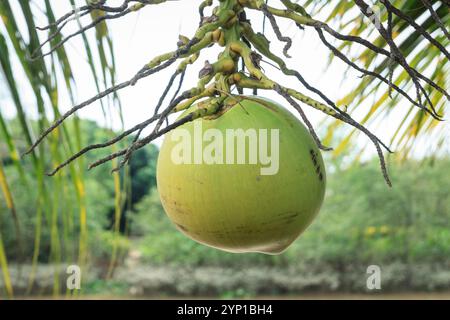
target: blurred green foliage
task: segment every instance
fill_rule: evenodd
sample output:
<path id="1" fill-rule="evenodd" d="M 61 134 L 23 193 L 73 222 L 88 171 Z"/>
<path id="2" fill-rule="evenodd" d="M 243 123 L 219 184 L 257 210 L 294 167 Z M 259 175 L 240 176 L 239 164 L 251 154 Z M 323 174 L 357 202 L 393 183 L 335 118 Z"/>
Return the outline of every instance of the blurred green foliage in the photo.
<path id="1" fill-rule="evenodd" d="M 132 182 L 122 202 L 123 227 L 120 233 L 114 232 L 114 213 L 115 191 L 110 172 L 111 166 L 105 165 L 84 174 L 89 235 L 89 254 L 93 273 L 85 284 L 84 294 L 128 294 L 209 295 L 224 297 L 244 297 L 260 294 L 296 293 L 305 290 L 346 290 L 363 291 L 365 282 L 360 280 L 369 264 L 383 265 L 383 276 L 391 290 L 406 288 L 433 290 L 449 288 L 450 238 L 450 158 L 446 157 L 398 163 L 391 161 L 390 170 L 395 187 L 388 189 L 383 180 L 376 160 L 360 164 L 349 164 L 342 158 L 327 160 L 329 171 L 327 193 L 323 208 L 315 221 L 287 251 L 277 256 L 258 254 L 231 254 L 198 244 L 178 231 L 165 214 L 160 202 L 156 186 L 156 173 L 157 147 L 152 145 L 136 153 L 132 159 L 129 173 Z M 18 249 L 16 230 L 2 195 L 0 195 L 0 229 L 8 258 L 12 263 L 23 262 L 26 266 L 30 265 L 35 246 L 36 206 L 38 195 L 29 160 L 23 162 L 28 187 L 7 154 L 0 153 L 12 189 L 22 231 L 22 253 Z M 60 180 L 60 192 L 73 201 L 63 201 L 58 207 L 59 240 L 63 262 L 76 262 L 79 232 L 78 203 L 70 179 L 63 171 Z M 51 262 L 51 243 L 50 212 L 44 212 L 37 277 L 48 277 L 53 271 L 45 271 L 46 264 Z M 106 140 L 113 134 L 111 130 L 100 128 L 93 122 L 81 120 L 81 128 L 85 132 L 83 145 Z M 121 267 L 111 280 L 107 276 L 113 250 L 118 253 L 115 265 Z M 83 166 L 112 150 L 92 152 L 81 160 Z M 47 288 L 53 281 L 38 280 L 39 286 Z M 13 284 L 20 288 L 25 285 Z M 20 145 L 20 137 L 15 144 Z M 19 272 L 13 268 L 12 273 Z"/>
<path id="2" fill-rule="evenodd" d="M 450 171 L 450 158 L 432 160 L 412 161 L 391 165 L 391 171 L 394 188 L 388 188 L 382 180 L 377 162 L 373 161 L 362 165 L 353 165 L 345 170 L 338 170 L 329 176 L 326 200 L 318 217 L 299 239 L 284 253 L 278 256 L 267 256 L 260 254 L 232 254 L 223 252 L 198 244 L 182 235 L 168 220 L 161 206 L 156 190 L 142 200 L 137 207 L 137 214 L 133 217 L 132 226 L 133 235 L 139 237 L 139 247 L 146 262 L 158 265 L 177 265 L 253 266 L 258 265 L 287 267 L 302 263 L 309 263 L 313 265 L 332 265 L 337 267 L 352 264 L 367 265 L 371 263 L 402 262 L 407 264 L 416 263 L 450 263 Z"/>
<path id="3" fill-rule="evenodd" d="M 129 243 L 125 236 L 127 215 L 136 202 L 152 189 L 156 184 L 155 172 L 158 148 L 152 145 L 135 153 L 131 160 L 129 174 L 132 181 L 130 188 L 123 191 L 124 197 L 122 203 L 121 228 L 122 234 L 117 235 L 113 233 L 114 219 L 114 202 L 115 196 L 114 181 L 111 175 L 111 165 L 101 166 L 89 172 L 85 168 L 85 186 L 87 214 L 87 221 L 89 232 L 90 254 L 95 258 L 103 260 L 109 260 L 113 245 L 117 245 L 123 249 L 128 249 Z M 7 153 L 2 154 L 2 142 L 0 142 L 0 159 L 4 162 L 5 172 L 8 177 L 21 227 L 21 240 L 23 252 L 19 252 L 14 222 L 11 218 L 2 195 L 0 195 L 0 229 L 8 257 L 13 261 L 23 259 L 25 263 L 33 256 L 37 218 L 36 213 L 36 203 L 40 200 L 30 158 L 23 158 L 22 163 L 25 170 L 25 181 L 17 171 Z M 59 187 L 57 191 L 62 204 L 58 207 L 58 224 L 61 228 L 60 240 L 63 257 L 62 261 L 76 261 L 80 223 L 77 213 L 79 209 L 74 188 L 67 173 L 68 168 L 60 173 Z M 86 145 L 110 139 L 113 133 L 110 129 L 99 128 L 95 122 L 82 120 L 80 126 L 84 133 L 82 144 Z M 50 215 L 50 208 L 45 208 L 43 214 L 43 224 L 40 242 L 39 262 L 49 262 L 51 240 Z M 100 157 L 105 156 L 112 150 L 105 150 L 90 152 L 79 161 L 85 167 Z M 16 145 L 21 146 L 20 134 L 13 131 L 13 136 L 17 138 Z M 8 122 L 11 128 L 18 128 L 14 119 Z M 47 172 L 56 164 L 48 162 L 45 167 Z M 45 177 L 46 182 L 56 181 L 56 177 Z M 69 128 L 74 123 L 68 123 Z"/>

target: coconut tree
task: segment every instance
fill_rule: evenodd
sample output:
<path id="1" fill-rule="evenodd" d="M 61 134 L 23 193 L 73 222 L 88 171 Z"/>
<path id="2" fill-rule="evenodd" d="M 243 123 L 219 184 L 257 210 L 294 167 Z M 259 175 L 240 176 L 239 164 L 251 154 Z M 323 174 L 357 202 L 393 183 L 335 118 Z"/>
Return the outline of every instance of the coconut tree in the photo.
<path id="1" fill-rule="evenodd" d="M 59 240 L 58 208 L 64 201 L 54 190 L 64 184 L 77 196 L 80 224 L 78 261 L 83 265 L 87 258 L 87 235 L 83 164 L 83 155 L 94 150 L 108 148 L 112 153 L 89 165 L 89 169 L 111 163 L 116 184 L 117 213 L 120 217 L 120 202 L 123 184 L 117 172 L 126 166 L 135 151 L 144 147 L 159 137 L 194 120 L 221 115 L 223 110 L 241 104 L 243 89 L 250 89 L 255 92 L 272 91 L 295 109 L 319 149 L 339 153 L 347 147 L 355 135 L 362 133 L 374 147 L 380 161 L 381 172 L 387 184 L 391 185 L 384 154 L 394 151 L 404 157 L 410 155 L 419 138 L 435 152 L 444 147 L 448 133 L 442 123 L 450 96 L 448 92 L 449 66 L 449 1 L 363 0 L 346 1 L 236 0 L 206 0 L 199 3 L 199 26 L 194 34 L 174 39 L 177 49 L 149 59 L 131 79 L 116 79 L 113 42 L 107 24 L 142 10 L 152 10 L 153 6 L 168 6 L 169 0 L 123 0 L 119 5 L 107 0 L 89 0 L 84 3 L 68 0 L 74 9 L 56 18 L 50 0 L 31 2 L 23 0 L 16 1 L 0 1 L 0 9 L 3 25 L 0 29 L 0 61 L 5 91 L 14 103 L 21 130 L 21 140 L 14 139 L 0 109 L 0 134 L 5 146 L 3 156 L 11 161 L 23 177 L 24 166 L 18 154 L 24 152 L 34 171 L 40 196 L 36 201 L 36 249 L 33 259 L 35 265 L 38 255 L 42 215 L 50 222 L 46 227 L 52 228 L 52 262 L 59 263 L 62 258 Z M 118 92 L 147 77 L 155 76 L 175 65 L 175 70 L 162 93 L 152 116 L 106 141 L 86 146 L 81 146 L 81 135 L 76 112 L 100 100 L 106 113 L 113 106 L 120 106 Z M 330 65 L 338 59 L 360 75 L 352 90 L 344 93 L 339 101 L 333 101 L 323 88 L 305 78 L 302 73 L 289 65 L 290 49 L 294 40 L 281 32 L 279 25 L 280 20 L 290 21 L 301 32 L 314 33 L 330 54 Z M 69 43 L 74 37 L 81 37 L 98 93 L 80 103 L 75 98 L 76 90 L 72 63 L 68 57 Z M 30 126 L 30 116 L 21 97 L 11 60 L 18 61 L 35 96 L 37 128 Z M 198 61 L 200 54 L 212 46 L 218 46 L 221 52 L 216 61 L 204 63 L 197 82 L 187 84 L 190 89 L 182 91 L 183 82 L 190 66 Z M 393 117 L 398 120 L 390 141 L 383 141 L 367 126 Z M 309 107 L 322 112 L 326 118 L 327 130 L 322 140 L 307 117 Z M 268 62 L 297 82 L 286 85 L 277 81 L 261 67 L 261 62 Z M 0 170 L 0 184 L 13 219 L 17 219 L 7 176 Z M 256 29 L 256 22 L 247 18 L 250 12 L 258 14 L 268 28 L 272 28 L 275 38 L 269 39 Z M 63 86 L 69 93 L 74 107 L 63 113 L 59 111 L 58 98 Z M 346 135 L 332 151 L 329 145 L 334 133 L 341 126 Z M 0 261 L 5 279 L 9 279 L 6 259 L 0 237 Z M 44 12 L 48 23 L 43 27 L 35 22 L 38 11 Z M 274 52 L 272 44 L 275 40 L 284 43 L 283 53 Z M 132 135 L 132 144 L 119 148 L 118 143 Z M 374 101 L 369 108 L 361 110 L 360 104 L 369 99 Z M 95 32 L 95 47 L 87 38 L 90 32 Z M 184 114 L 176 120 L 169 121 L 169 115 Z M 171 100 L 167 97 L 173 86 L 175 93 Z M 27 25 L 23 29 L 18 21 L 24 18 Z M 20 235 L 20 221 L 17 221 L 17 234 Z M 43 172 L 55 178 L 44 179 Z M 57 76 L 60 71 L 64 75 L 61 81 Z M 71 24 L 77 31 L 68 31 Z M 149 127 L 150 134 L 142 136 Z M 10 284 L 6 290 L 12 295 Z M 68 124 L 69 118 L 73 119 L 73 125 Z"/>
<path id="2" fill-rule="evenodd" d="M 82 166 L 82 162 L 71 166 L 67 172 L 52 181 L 44 178 L 42 174 L 51 163 L 59 162 L 80 147 L 82 137 L 78 120 L 75 116 L 71 128 L 64 125 L 48 139 L 48 144 L 33 151 L 30 158 L 21 161 L 20 154 L 33 140 L 37 133 L 49 125 L 52 117 L 60 117 L 59 96 L 64 87 L 69 94 L 71 101 L 74 101 L 75 86 L 72 66 L 65 47 L 58 48 L 54 55 L 48 60 L 32 61 L 29 57 L 31 52 L 35 52 L 40 45 L 35 9 L 30 1 L 3 1 L 0 5 L 0 14 L 3 22 L 0 38 L 0 54 L 2 81 L 2 95 L 8 95 L 17 113 L 20 129 L 16 134 L 11 134 L 14 129 L 4 118 L 4 109 L 0 109 L 1 141 L 7 147 L 2 154 L 2 161 L 12 161 L 17 169 L 25 187 L 33 188 L 23 172 L 33 170 L 39 195 L 34 205 L 36 210 L 35 250 L 31 259 L 33 267 L 29 279 L 29 291 L 33 286 L 36 268 L 40 253 L 40 240 L 43 228 L 50 228 L 52 232 L 51 261 L 58 265 L 62 259 L 60 248 L 61 227 L 58 216 L 62 207 L 68 209 L 66 204 L 71 201 L 67 194 L 76 194 L 79 230 L 71 230 L 79 236 L 78 253 L 78 263 L 84 264 L 87 256 L 87 215 L 85 189 Z M 96 36 L 98 46 L 94 49 L 83 34 L 86 55 L 97 89 L 115 82 L 115 70 L 111 39 L 105 25 L 97 28 Z M 13 219 L 18 220 L 8 178 L 2 172 L 2 190 Z M 46 0 L 39 3 L 39 9 L 43 11 L 49 23 L 54 23 L 55 19 L 51 2 Z M 34 94 L 35 100 L 27 107 L 19 91 L 28 84 Z M 10 283 L 5 254 L 5 259 L 0 259 L 6 284 Z M 122 190 L 119 176 L 115 175 L 116 197 L 119 201 Z M 18 73 L 13 68 L 13 64 L 20 68 L 27 83 L 19 83 Z M 50 42 L 55 46 L 63 37 L 58 35 Z M 103 106 L 107 110 L 106 104 L 118 104 L 117 98 L 114 97 Z M 32 119 L 30 113 L 38 113 L 37 127 Z M 17 236 L 20 240 L 20 221 L 16 221 Z M 60 292 L 59 281 L 55 281 L 55 294 Z M 57 72 L 63 72 L 63 81 L 57 80 Z M 12 286 L 6 286 L 7 294 L 12 295 Z M 51 27 L 48 31 L 49 35 L 56 32 L 56 27 Z M 116 205 L 116 212 L 120 216 L 120 205 Z M 67 188 L 65 192 L 60 192 L 62 184 Z M 26 25 L 20 25 L 20 19 L 25 19 Z M 113 58 L 111 63 L 105 59 L 109 55 Z M 56 280 L 59 271 L 55 268 Z M 95 61 L 101 61 L 98 67 Z"/>

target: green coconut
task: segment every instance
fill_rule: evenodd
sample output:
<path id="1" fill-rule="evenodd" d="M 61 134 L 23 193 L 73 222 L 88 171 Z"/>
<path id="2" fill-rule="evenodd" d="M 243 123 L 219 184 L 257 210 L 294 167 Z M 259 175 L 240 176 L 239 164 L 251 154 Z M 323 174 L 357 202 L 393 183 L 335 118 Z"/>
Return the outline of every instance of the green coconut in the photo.
<path id="1" fill-rule="evenodd" d="M 157 168 L 157 183 L 162 204 L 169 218 L 180 231 L 192 239 L 206 245 L 229 252 L 260 252 L 270 254 L 278 254 L 285 250 L 311 223 L 318 213 L 324 198 L 326 179 L 324 164 L 321 154 L 309 132 L 301 122 L 285 108 L 271 101 L 257 97 L 245 97 L 218 117 L 197 120 L 183 125 L 167 134 L 160 151 Z M 237 132 L 241 134 L 240 139 L 236 137 Z"/>

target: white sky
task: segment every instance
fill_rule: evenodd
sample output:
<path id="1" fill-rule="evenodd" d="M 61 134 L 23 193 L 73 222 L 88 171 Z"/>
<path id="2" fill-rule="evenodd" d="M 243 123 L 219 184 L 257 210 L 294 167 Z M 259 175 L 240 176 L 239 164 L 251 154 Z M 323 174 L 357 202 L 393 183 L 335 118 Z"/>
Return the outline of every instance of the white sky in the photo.
<path id="1" fill-rule="evenodd" d="M 198 25 L 198 0 L 181 0 L 148 7 L 138 12 L 107 23 L 113 39 L 117 66 L 117 80 L 121 82 L 130 78 L 146 63 L 159 54 L 174 50 L 180 33 L 189 37 L 193 35 Z M 293 38 L 294 44 L 290 51 L 292 58 L 287 60 L 288 66 L 301 72 L 305 79 L 325 93 L 334 101 L 338 100 L 358 82 L 359 73 L 351 71 L 347 73 L 346 80 L 342 81 L 347 66 L 336 59 L 328 66 L 329 52 L 320 42 L 313 29 L 299 30 L 293 23 L 279 19 L 280 30 Z M 120 96 L 124 110 L 125 127 L 128 128 L 151 116 L 155 106 L 174 69 L 171 68 L 139 81 L 137 86 L 120 91 Z M 81 102 L 97 93 L 85 55 L 81 36 L 69 41 L 66 47 L 75 73 L 77 89 L 77 103 Z M 208 49 L 208 54 L 203 54 L 194 66 L 188 69 L 183 88 L 187 89 L 196 85 L 198 72 L 201 68 L 205 60 L 214 61 L 219 51 L 217 47 Z M 263 63 L 266 73 L 274 80 L 304 93 L 308 93 L 295 78 L 282 76 L 279 71 Z M 97 102 L 78 113 L 81 117 L 92 119 L 104 124 L 104 117 L 100 106 Z M 393 128 L 397 122 L 394 116 L 384 120 L 382 127 L 374 127 L 376 134 L 388 142 Z M 28 111 L 35 114 L 35 101 L 30 89 L 23 84 L 22 98 Z M 274 35 L 269 24 L 266 24 L 266 35 L 271 41 L 271 50 L 280 55 L 284 44 L 279 42 Z M 52 1 L 56 15 L 60 16 L 70 10 L 69 0 Z M 323 116 L 305 105 L 305 110 L 313 124 L 318 125 Z M 251 12 L 248 16 L 251 20 L 256 31 L 261 31 L 262 23 L 262 16 Z M 60 109 L 67 110 L 72 106 L 66 95 L 60 97 Z M 0 91 L 0 99 L 7 114 L 11 115 L 12 105 L 8 99 L 3 99 Z M 287 105 L 277 94 L 260 91 L 260 94 Z M 76 29 L 77 25 L 75 21 L 65 30 L 66 34 Z M 44 0 L 34 0 L 35 8 L 44 7 Z M 373 101 L 371 98 L 361 109 L 368 110 Z M 114 128 L 121 129 L 117 116 L 113 122 Z M 122 1 L 110 1 L 111 4 L 120 4 Z M 93 40 L 94 31 L 87 34 Z M 81 5 L 85 1 L 80 0 L 76 2 Z M 311 93 L 311 97 L 318 98 Z M 41 25 L 45 24 L 44 18 Z"/>

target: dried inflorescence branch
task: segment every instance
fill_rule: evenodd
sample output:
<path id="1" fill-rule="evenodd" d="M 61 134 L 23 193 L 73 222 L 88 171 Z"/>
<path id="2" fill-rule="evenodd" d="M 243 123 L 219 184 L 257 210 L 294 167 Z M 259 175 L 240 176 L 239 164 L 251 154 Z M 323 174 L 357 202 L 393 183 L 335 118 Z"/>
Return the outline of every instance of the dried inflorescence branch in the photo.
<path id="1" fill-rule="evenodd" d="M 407 72 L 414 84 L 416 88 L 417 101 L 422 109 L 428 112 L 437 119 L 441 118 L 436 112 L 433 104 L 430 99 L 428 94 L 421 84 L 417 76 L 416 72 L 413 71 L 411 66 L 407 62 L 405 58 L 398 47 L 395 43 L 392 37 L 376 16 L 372 16 L 369 12 L 370 12 L 368 4 L 363 0 L 356 0 L 354 1 L 360 9 L 363 14 L 370 18 L 373 23 L 379 32 L 379 33 L 386 41 L 390 48 L 390 57 L 396 60 Z M 425 106 L 422 102 L 422 93 L 426 100 L 429 105 L 430 109 Z"/>
<path id="2" fill-rule="evenodd" d="M 421 0 L 422 2 L 427 8 L 431 14 L 431 15 L 435 21 L 439 26 L 442 31 L 449 40 L 450 40 L 450 34 L 442 21 L 439 16 L 434 9 L 431 3 L 427 0 Z M 447 5 L 450 5 L 450 3 L 447 3 Z M 446 0 L 447 2 L 449 1 L 447 0 Z"/>
<path id="3" fill-rule="evenodd" d="M 89 145 L 55 168 L 49 175 L 53 175 L 79 157 L 92 150 L 108 147 L 135 133 L 134 139 L 130 146 L 97 161 L 88 167 L 92 168 L 117 158 L 122 158 L 117 170 L 128 162 L 133 153 L 159 137 L 183 124 L 200 118 L 217 114 L 226 106 L 236 104 L 242 96 L 231 94 L 235 87 L 239 93 L 245 88 L 275 91 L 297 110 L 317 144 L 323 150 L 331 149 L 323 146 L 299 102 L 318 110 L 329 116 L 346 123 L 364 133 L 373 143 L 379 156 L 382 172 L 386 182 L 390 184 L 382 149 L 392 152 L 379 138 L 341 109 L 321 91 L 309 83 L 299 71 L 288 68 L 284 60 L 271 51 L 270 43 L 263 34 L 254 31 L 250 21 L 246 17 L 245 10 L 257 10 L 269 21 L 278 39 L 286 44 L 282 53 L 287 57 L 293 40 L 283 35 L 278 26 L 277 18 L 289 19 L 302 29 L 310 27 L 315 29 L 321 41 L 337 57 L 364 76 L 374 77 L 387 85 L 390 91 L 394 91 L 405 97 L 411 103 L 436 119 L 441 119 L 436 112 L 427 92 L 422 85 L 422 81 L 450 99 L 448 92 L 433 81 L 410 66 L 394 41 L 392 35 L 392 19 L 394 15 L 406 21 L 448 58 L 449 54 L 445 47 L 404 13 L 395 7 L 389 1 L 381 0 L 389 14 L 387 29 L 380 23 L 376 23 L 376 28 L 385 41 L 390 50 L 379 47 L 364 39 L 353 35 L 344 35 L 331 28 L 328 24 L 312 18 L 302 6 L 289 0 L 280 0 L 284 7 L 280 9 L 269 6 L 266 0 L 203 0 L 199 6 L 200 22 L 199 28 L 191 39 L 181 36 L 178 42 L 178 49 L 159 56 L 151 60 L 131 79 L 108 89 L 72 108 L 59 118 L 42 134 L 30 148 L 27 153 L 32 152 L 43 140 L 49 134 L 75 112 L 112 93 L 135 84 L 141 79 L 163 70 L 180 60 L 180 64 L 172 75 L 155 108 L 154 115 L 105 143 Z M 70 21 L 97 11 L 101 13 L 89 24 L 72 34 L 68 35 L 46 53 L 32 56 L 38 58 L 51 54 L 70 39 L 106 21 L 119 18 L 153 4 L 160 4 L 170 0 L 125 0 L 120 6 L 114 7 L 106 5 L 106 1 L 96 1 L 90 0 L 88 5 L 72 10 L 52 24 L 39 30 L 56 28 L 57 32 L 51 34 L 36 52 L 40 52 L 44 45 L 55 39 Z M 359 66 L 326 39 L 325 33 L 337 40 L 356 43 L 380 55 L 386 56 L 392 64 L 396 64 L 405 70 L 416 87 L 416 98 L 412 97 L 392 81 L 393 65 L 387 77 Z M 215 62 L 207 62 L 199 75 L 199 80 L 196 86 L 180 94 L 187 67 L 198 59 L 200 52 L 213 45 L 219 45 L 224 49 Z M 318 101 L 295 89 L 285 87 L 270 79 L 261 69 L 260 62 L 266 62 L 278 68 L 286 75 L 295 77 L 305 89 L 319 97 L 323 102 Z M 200 107 L 170 124 L 167 116 L 186 110 L 198 101 Z M 168 94 L 179 76 L 180 78 L 175 94 L 166 107 L 160 111 Z M 363 14 L 368 15 L 368 5 L 362 0 L 354 0 L 355 4 L 360 8 Z M 153 130 L 148 136 L 141 138 L 142 131 L 154 124 Z M 217 2 L 218 6 L 214 7 L 210 16 L 205 16 L 205 11 Z M 432 7 L 428 6 L 432 15 Z"/>
<path id="4" fill-rule="evenodd" d="M 93 28 L 107 20 L 117 19 L 125 16 L 131 13 L 136 12 L 148 5 L 157 4 L 174 0 L 125 0 L 120 6 L 114 7 L 105 5 L 105 1 L 101 1 L 89 0 L 87 5 L 79 8 L 75 8 L 54 22 L 44 27 L 38 27 L 37 29 L 42 31 L 55 28 L 55 30 L 32 54 L 30 58 L 34 60 L 50 55 L 71 39 Z M 77 20 L 85 16 L 93 14 L 95 11 L 101 14 L 87 25 L 82 27 L 78 30 L 62 39 L 46 53 L 42 53 L 41 51 L 44 46 L 59 37 L 65 26 L 72 21 Z"/>

